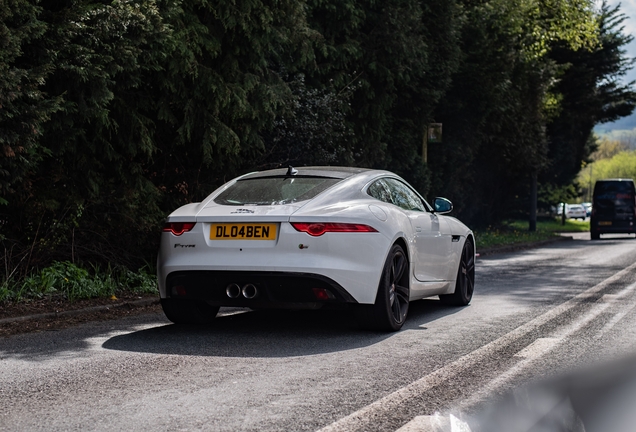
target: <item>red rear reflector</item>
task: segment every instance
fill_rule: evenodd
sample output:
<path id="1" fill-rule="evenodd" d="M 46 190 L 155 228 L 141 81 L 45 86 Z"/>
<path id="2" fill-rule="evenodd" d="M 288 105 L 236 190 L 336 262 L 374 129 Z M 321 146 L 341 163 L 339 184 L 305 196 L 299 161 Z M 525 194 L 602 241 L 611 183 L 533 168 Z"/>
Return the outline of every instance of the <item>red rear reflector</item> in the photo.
<path id="1" fill-rule="evenodd" d="M 335 299 L 334 295 L 324 288 L 312 288 L 312 290 L 317 300 L 326 300 Z"/>
<path id="2" fill-rule="evenodd" d="M 189 231 L 195 226 L 195 222 L 169 222 L 164 224 L 163 232 L 171 232 L 174 236 L 179 236 L 185 232 Z"/>
<path id="3" fill-rule="evenodd" d="M 185 296 L 186 294 L 186 290 L 184 286 L 180 285 L 176 286 L 173 286 L 171 292 L 173 296 Z"/>
<path id="4" fill-rule="evenodd" d="M 292 226 L 298 231 L 307 233 L 312 236 L 320 236 L 328 232 L 377 232 L 377 230 L 370 226 L 362 224 L 336 223 L 291 223 Z"/>

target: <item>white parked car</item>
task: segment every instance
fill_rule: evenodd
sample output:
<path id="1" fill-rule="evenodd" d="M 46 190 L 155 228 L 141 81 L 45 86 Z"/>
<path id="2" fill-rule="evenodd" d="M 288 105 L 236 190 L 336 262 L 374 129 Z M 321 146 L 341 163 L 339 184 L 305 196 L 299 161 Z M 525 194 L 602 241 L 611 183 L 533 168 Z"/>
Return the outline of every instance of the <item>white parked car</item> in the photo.
<path id="1" fill-rule="evenodd" d="M 566 218 L 571 219 L 580 219 L 584 220 L 587 215 L 587 211 L 585 207 L 581 204 L 565 204 L 566 214 Z M 563 204 L 559 204 L 557 208 L 557 215 L 560 216 L 563 214 Z"/>
<path id="2" fill-rule="evenodd" d="M 580 204 L 566 204 L 566 217 L 572 219 L 579 219 L 583 220 L 586 218 L 587 214 L 586 210 L 584 206 Z"/>
<path id="3" fill-rule="evenodd" d="M 444 198 L 436 198 L 432 208 L 405 180 L 388 171 L 338 167 L 291 167 L 244 175 L 228 182 L 199 203 L 188 204 L 171 213 L 165 222 L 158 259 L 158 281 L 162 306 L 167 318 L 176 323 L 207 323 L 213 319 L 220 306 L 292 308 L 315 308 L 340 305 L 350 308 L 364 327 L 394 331 L 401 328 L 407 316 L 410 301 L 438 295 L 445 303 L 461 306 L 470 303 L 474 291 L 475 241 L 472 231 L 457 219 L 444 215 L 452 210 L 452 204 Z"/>

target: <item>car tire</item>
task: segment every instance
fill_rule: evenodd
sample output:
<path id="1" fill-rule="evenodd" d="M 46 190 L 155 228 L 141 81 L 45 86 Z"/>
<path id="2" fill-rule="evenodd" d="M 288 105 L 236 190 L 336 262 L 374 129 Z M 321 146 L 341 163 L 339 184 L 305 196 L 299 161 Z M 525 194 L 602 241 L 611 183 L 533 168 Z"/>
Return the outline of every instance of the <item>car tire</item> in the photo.
<path id="1" fill-rule="evenodd" d="M 591 240 L 599 240 L 600 238 L 600 233 L 596 232 L 591 232 Z"/>
<path id="2" fill-rule="evenodd" d="M 452 294 L 440 295 L 439 298 L 445 304 L 455 306 L 465 306 L 469 304 L 472 298 L 474 290 L 475 272 L 475 256 L 473 242 L 469 239 L 465 243 L 461 256 L 456 281 L 455 290 Z"/>
<path id="3" fill-rule="evenodd" d="M 161 305 L 165 315 L 171 321 L 176 324 L 209 324 L 213 321 L 219 310 L 218 306 L 211 306 L 202 301 L 187 299 L 178 299 L 169 298 L 165 299 L 161 299 Z"/>
<path id="4" fill-rule="evenodd" d="M 357 320 L 361 327 L 372 330 L 393 331 L 399 331 L 404 323 L 408 314 L 410 290 L 409 285 L 409 267 L 408 258 L 403 249 L 400 245 L 395 244 L 391 249 L 386 260 L 380 280 L 375 302 L 373 305 L 357 305 L 355 310 Z"/>

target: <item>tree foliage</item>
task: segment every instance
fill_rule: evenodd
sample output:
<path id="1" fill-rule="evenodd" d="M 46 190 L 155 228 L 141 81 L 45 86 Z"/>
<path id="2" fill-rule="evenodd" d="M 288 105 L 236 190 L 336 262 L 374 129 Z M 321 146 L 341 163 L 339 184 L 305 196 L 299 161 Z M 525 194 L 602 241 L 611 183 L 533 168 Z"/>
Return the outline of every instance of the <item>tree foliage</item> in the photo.
<path id="1" fill-rule="evenodd" d="M 21 183 L 30 185 L 29 193 L 8 193 L 2 196 L 10 203 L 3 210 L 5 242 L 8 251 L 16 251 L 13 259 L 33 265 L 53 259 L 82 259 L 116 261 L 138 266 L 151 259 L 161 218 L 178 204 L 201 198 L 226 177 L 246 167 L 243 160 L 254 160 L 263 147 L 262 133 L 285 111 L 293 93 L 276 71 L 275 63 L 284 61 L 291 70 L 311 58 L 311 32 L 304 23 L 302 5 L 294 1 L 267 1 L 221 2 L 166 2 L 151 0 L 121 0 L 110 2 L 87 0 L 59 0 L 31 9 L 41 29 L 30 41 L 31 58 L 17 52 L 7 63 L 12 66 L 34 58 L 48 74 L 38 82 L 38 90 L 56 103 L 42 127 L 35 156 L 26 160 L 34 167 Z M 18 28 L 9 32 L 13 37 L 26 32 Z"/>
<path id="2" fill-rule="evenodd" d="M 598 160 L 587 165 L 581 170 L 577 177 L 577 181 L 583 191 L 584 196 L 589 195 L 593 187 L 597 180 L 611 178 L 627 178 L 636 179 L 636 151 L 621 151 L 608 158 Z"/>
<path id="3" fill-rule="evenodd" d="M 546 190 L 564 190 L 595 146 L 589 135 L 592 125 L 631 113 L 636 100 L 631 86 L 617 81 L 631 65 L 622 48 L 630 39 L 621 32 L 622 14 L 606 6 L 595 14 L 591 0 L 224 0 L 202 0 L 6 0 L 0 4 L 0 203 L 1 229 L 7 272 L 46 265 L 54 260 L 113 262 L 134 267 L 153 261 L 161 219 L 178 205 L 200 199 L 229 178 L 246 171 L 284 165 L 332 164 L 388 168 L 402 175 L 426 195 L 446 195 L 455 202 L 459 217 L 472 224 L 485 224 L 526 208 L 529 175 L 539 172 Z M 443 122 L 444 144 L 429 144 L 428 164 L 422 163 L 422 143 L 429 123 Z"/>
<path id="4" fill-rule="evenodd" d="M 633 83 L 621 85 L 620 81 L 634 61 L 625 58 L 624 48 L 633 38 L 622 33 L 622 24 L 626 17 L 619 13 L 618 7 L 611 8 L 603 2 L 598 17 L 598 44 L 589 50 L 575 50 L 563 44 L 557 44 L 552 50 L 550 55 L 553 60 L 563 66 L 554 91 L 560 95 L 559 113 L 548 126 L 550 167 L 545 173 L 545 182 L 562 185 L 572 183 L 584 161 L 588 160 L 595 147 L 592 129 L 596 124 L 614 121 L 631 113 L 636 105 L 636 92 L 632 89 Z"/>
<path id="5" fill-rule="evenodd" d="M 357 165 L 389 168 L 403 175 L 420 187 L 427 187 L 426 169 L 422 166 L 420 155 L 424 130 L 433 119 L 433 111 L 450 84 L 450 78 L 457 65 L 459 54 L 458 38 L 461 21 L 460 9 L 454 0 L 419 1 L 415 0 L 366 1 L 312 0 L 309 4 L 308 23 L 323 36 L 317 48 L 316 60 L 317 68 L 309 74 L 311 83 L 328 83 L 340 91 L 352 91 L 347 119 L 354 133 L 350 143 L 353 163 Z"/>
<path id="6" fill-rule="evenodd" d="M 625 151 L 629 149 L 625 143 L 621 141 L 617 140 L 613 140 L 605 138 L 598 139 L 597 140 L 595 136 L 595 145 L 596 149 L 590 156 L 591 161 L 597 161 L 603 159 L 608 159 L 621 152 Z"/>
<path id="7" fill-rule="evenodd" d="M 0 3 L 0 203 L 6 204 L 9 194 L 28 194 L 30 183 L 30 176 L 47 152 L 40 142 L 43 126 L 49 119 L 51 114 L 59 108 L 57 99 L 47 98 L 40 86 L 49 73 L 52 66 L 41 59 L 34 45 L 37 40 L 42 38 L 46 30 L 46 25 L 39 18 L 41 9 L 28 0 L 9 0 Z"/>
<path id="8" fill-rule="evenodd" d="M 566 65 L 552 57 L 552 50 L 559 46 L 577 53 L 598 50 L 599 39 L 597 22 L 591 1 L 492 0 L 479 2 L 463 2 L 466 20 L 462 35 L 462 63 L 453 78 L 453 84 L 439 108 L 445 131 L 445 148 L 436 149 L 433 160 L 442 168 L 437 170 L 433 187 L 451 198 L 462 197 L 460 209 L 464 217 L 478 224 L 485 224 L 502 217 L 525 212 L 529 206 L 530 178 L 538 173 L 551 178 L 559 167 L 552 163 L 552 140 L 549 127 L 563 111 L 563 96 L 555 85 Z"/>

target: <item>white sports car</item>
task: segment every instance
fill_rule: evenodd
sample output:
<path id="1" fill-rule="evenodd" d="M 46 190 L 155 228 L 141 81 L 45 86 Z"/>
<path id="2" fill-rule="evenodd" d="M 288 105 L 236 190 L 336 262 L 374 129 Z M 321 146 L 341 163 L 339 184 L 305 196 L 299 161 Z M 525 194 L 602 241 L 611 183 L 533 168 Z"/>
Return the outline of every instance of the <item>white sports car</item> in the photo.
<path id="1" fill-rule="evenodd" d="M 399 330 L 405 322 L 410 301 L 438 295 L 444 303 L 461 306 L 469 304 L 474 290 L 475 240 L 472 231 L 455 218 L 443 215 L 452 211 L 452 204 L 444 198 L 436 198 L 433 208 L 404 180 L 389 171 L 338 167 L 289 168 L 247 174 L 230 181 L 215 191 L 202 202 L 185 205 L 169 215 L 163 229 L 157 269 L 161 303 L 166 316 L 175 323 L 207 323 L 213 319 L 221 306 L 260 308 L 315 308 L 340 305 L 350 307 L 363 327 L 391 331 Z"/>

